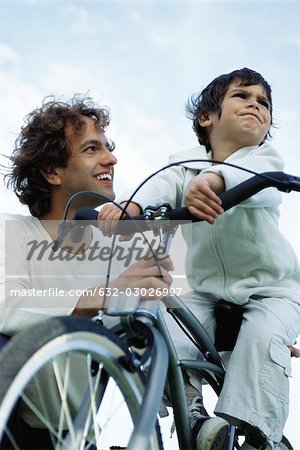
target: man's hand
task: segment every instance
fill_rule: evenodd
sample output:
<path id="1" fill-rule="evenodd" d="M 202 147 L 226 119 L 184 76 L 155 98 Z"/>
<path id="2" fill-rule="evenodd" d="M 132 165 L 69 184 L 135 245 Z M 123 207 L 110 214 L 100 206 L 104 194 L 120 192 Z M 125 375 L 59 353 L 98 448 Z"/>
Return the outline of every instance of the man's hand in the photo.
<path id="1" fill-rule="evenodd" d="M 149 299 L 156 299 L 165 297 L 173 280 L 169 272 L 174 269 L 173 263 L 169 256 L 163 255 L 158 255 L 158 263 L 154 257 L 147 257 L 147 259 L 139 261 L 133 264 L 126 270 L 115 280 L 110 285 L 111 288 L 115 288 L 119 290 L 124 290 L 127 288 L 134 290 L 134 289 L 143 291 L 142 298 Z M 152 293 L 155 292 L 155 297 Z"/>
<path id="2" fill-rule="evenodd" d="M 118 277 L 107 286 L 114 293 L 126 291 L 127 288 L 133 292 L 141 293 L 140 297 L 144 299 L 155 300 L 165 298 L 168 294 L 169 288 L 173 280 L 168 271 L 175 269 L 169 256 L 159 255 L 158 264 L 153 256 L 133 264 Z M 100 286 L 97 288 L 93 287 L 90 289 L 86 289 L 82 296 L 80 297 L 72 314 L 73 315 L 85 317 L 92 317 L 96 315 L 99 309 L 106 308 L 109 301 L 109 294 L 104 299 L 104 288 Z M 91 291 L 95 295 L 90 295 Z"/>
<path id="3" fill-rule="evenodd" d="M 185 195 L 184 204 L 194 216 L 211 224 L 214 224 L 216 218 L 224 212 L 223 208 L 221 206 L 221 200 L 217 194 L 224 191 L 225 187 L 223 178 L 215 173 L 209 172 L 210 173 L 199 174 L 192 179 L 188 185 Z"/>
<path id="4" fill-rule="evenodd" d="M 99 227 L 105 236 L 111 237 L 114 233 L 118 224 L 118 219 L 119 221 L 122 214 L 122 210 L 113 204 L 107 204 L 102 207 L 99 213 L 98 219 Z M 127 208 L 126 207 L 126 212 L 131 216 L 136 216 L 142 214 L 142 209 L 137 203 L 130 202 Z M 119 238 L 120 241 L 126 241 L 131 239 L 133 235 L 127 236 L 122 235 Z M 121 206 L 125 206 L 127 202 L 122 202 Z"/>

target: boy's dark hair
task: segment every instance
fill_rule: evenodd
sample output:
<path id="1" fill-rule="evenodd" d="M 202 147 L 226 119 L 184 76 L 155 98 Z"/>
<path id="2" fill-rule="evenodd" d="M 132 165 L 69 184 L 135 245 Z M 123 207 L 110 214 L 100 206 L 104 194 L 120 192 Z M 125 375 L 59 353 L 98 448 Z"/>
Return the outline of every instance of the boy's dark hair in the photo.
<path id="1" fill-rule="evenodd" d="M 192 120 L 192 126 L 198 138 L 198 140 L 201 145 L 205 145 L 207 152 L 211 150 L 210 144 L 206 128 L 202 127 L 199 123 L 199 118 L 202 113 L 205 116 L 212 112 L 217 112 L 221 117 L 221 104 L 228 89 L 230 84 L 235 80 L 240 80 L 240 84 L 243 86 L 247 86 L 261 84 L 264 88 L 270 104 L 271 127 L 273 125 L 272 112 L 272 106 L 271 87 L 263 77 L 257 72 L 248 68 L 243 68 L 227 74 L 224 74 L 216 78 L 199 94 L 194 94 L 189 100 L 186 106 L 186 116 Z M 266 135 L 270 137 L 270 132 Z"/>
<path id="2" fill-rule="evenodd" d="M 44 99 L 41 107 L 34 110 L 25 117 L 25 125 L 21 128 L 21 132 L 16 140 L 11 159 L 12 165 L 10 173 L 6 175 L 8 186 L 13 188 L 21 203 L 28 205 L 30 211 L 33 216 L 42 217 L 50 211 L 52 188 L 41 172 L 51 173 L 55 168 L 67 166 L 71 150 L 68 145 L 65 133 L 66 124 L 71 123 L 76 133 L 80 133 L 85 128 L 85 123 L 80 116 L 86 116 L 92 118 L 99 127 L 105 130 L 110 121 L 109 111 L 106 107 L 100 108 L 96 106 L 91 98 L 77 94 L 70 101 L 66 102 L 57 101 L 53 96 L 49 96 Z"/>

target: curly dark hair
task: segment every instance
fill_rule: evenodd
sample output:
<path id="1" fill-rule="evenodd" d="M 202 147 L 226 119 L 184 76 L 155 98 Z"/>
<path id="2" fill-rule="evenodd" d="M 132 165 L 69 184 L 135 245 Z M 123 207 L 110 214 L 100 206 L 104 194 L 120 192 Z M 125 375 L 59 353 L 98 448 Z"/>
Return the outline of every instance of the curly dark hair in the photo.
<path id="1" fill-rule="evenodd" d="M 21 129 L 21 133 L 16 140 L 14 149 L 11 157 L 12 165 L 10 172 L 6 176 L 7 186 L 13 188 L 21 203 L 27 205 L 32 215 L 40 218 L 49 212 L 51 207 L 51 196 L 52 188 L 41 172 L 50 173 L 54 168 L 67 166 L 70 153 L 65 133 L 66 124 L 71 123 L 75 131 L 79 133 L 84 129 L 85 123 L 80 116 L 86 116 L 93 119 L 97 125 L 105 131 L 110 121 L 109 109 L 105 107 L 97 107 L 90 97 L 79 94 L 75 94 L 73 98 L 67 102 L 58 101 L 52 96 L 45 97 L 41 107 L 36 109 L 27 115 L 24 120 L 25 124 Z"/>
<path id="2" fill-rule="evenodd" d="M 257 72 L 248 68 L 243 68 L 231 72 L 231 73 L 221 75 L 214 79 L 207 87 L 203 89 L 201 93 L 197 93 L 191 96 L 186 105 L 186 114 L 188 118 L 192 120 L 192 127 L 196 134 L 201 145 L 205 145 L 207 152 L 211 150 L 210 144 L 206 128 L 202 127 L 199 123 L 199 118 L 202 113 L 206 117 L 209 113 L 216 112 L 221 116 L 221 105 L 225 95 L 231 83 L 236 80 L 240 80 L 240 84 L 243 86 L 247 86 L 261 84 L 264 88 L 270 104 L 271 126 L 273 125 L 271 87 L 263 77 Z M 266 136 L 271 137 L 270 130 Z"/>

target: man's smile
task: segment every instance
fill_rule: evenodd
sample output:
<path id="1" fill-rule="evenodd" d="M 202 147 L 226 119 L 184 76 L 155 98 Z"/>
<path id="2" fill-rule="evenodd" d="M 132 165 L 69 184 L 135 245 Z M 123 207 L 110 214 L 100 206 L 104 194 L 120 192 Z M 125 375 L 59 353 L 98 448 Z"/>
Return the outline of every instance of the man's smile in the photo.
<path id="1" fill-rule="evenodd" d="M 102 172 L 95 175 L 94 174 L 94 178 L 95 178 L 99 181 L 107 183 L 112 183 L 112 179 L 113 179 L 112 175 L 112 171 L 104 171 Z"/>

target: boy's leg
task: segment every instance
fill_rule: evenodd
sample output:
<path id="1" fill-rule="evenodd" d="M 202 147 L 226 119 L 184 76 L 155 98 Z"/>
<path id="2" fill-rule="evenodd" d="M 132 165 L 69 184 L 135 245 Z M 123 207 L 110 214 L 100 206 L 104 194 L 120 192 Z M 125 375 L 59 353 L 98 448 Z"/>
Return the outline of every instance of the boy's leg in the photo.
<path id="1" fill-rule="evenodd" d="M 228 422 L 218 417 L 210 418 L 203 405 L 202 390 L 202 380 L 200 376 L 191 371 L 185 377 L 185 391 L 191 423 L 193 437 L 195 442 L 195 446 L 197 450 L 223 450 L 226 446 L 228 439 Z M 206 331 L 214 341 L 215 325 L 214 307 L 218 299 L 210 295 L 205 295 L 191 292 L 181 297 L 185 304 L 194 314 L 203 325 Z M 178 355 L 179 359 L 202 359 L 203 357 L 196 347 L 186 336 L 171 316 L 166 312 L 164 316 L 171 336 Z"/>
<path id="2" fill-rule="evenodd" d="M 249 301 L 245 306 L 244 319 L 236 345 L 229 361 L 223 389 L 215 410 L 216 414 L 229 420 L 233 423 L 240 424 L 244 422 L 260 430 L 266 437 L 270 448 L 278 448 L 276 443 L 280 442 L 284 425 L 288 415 L 289 393 L 289 378 L 291 374 L 291 358 L 288 346 L 294 343 L 299 331 L 300 323 L 300 305 L 292 302 L 287 299 L 263 298 L 256 298 Z"/>
<path id="3" fill-rule="evenodd" d="M 180 297 L 183 302 L 193 313 L 202 324 L 213 341 L 215 332 L 215 320 L 214 311 L 215 305 L 218 300 L 214 296 L 207 294 L 202 294 L 192 291 Z M 179 358 L 198 358 L 202 356 L 195 346 L 187 337 L 172 317 L 163 309 L 163 315 L 177 352 Z"/>
<path id="4" fill-rule="evenodd" d="M 214 340 L 215 328 L 216 324 L 215 320 L 214 311 L 215 305 L 218 299 L 208 294 L 202 294 L 192 291 L 180 297 L 183 302 L 193 313 L 202 324 L 212 340 Z M 169 331 L 179 359 L 202 359 L 203 357 L 196 347 L 188 338 L 170 314 L 167 313 L 165 309 L 162 310 L 164 319 Z M 192 373 L 190 373 L 189 377 L 191 385 L 201 393 L 202 391 L 202 384 L 200 376 L 196 376 Z"/>

